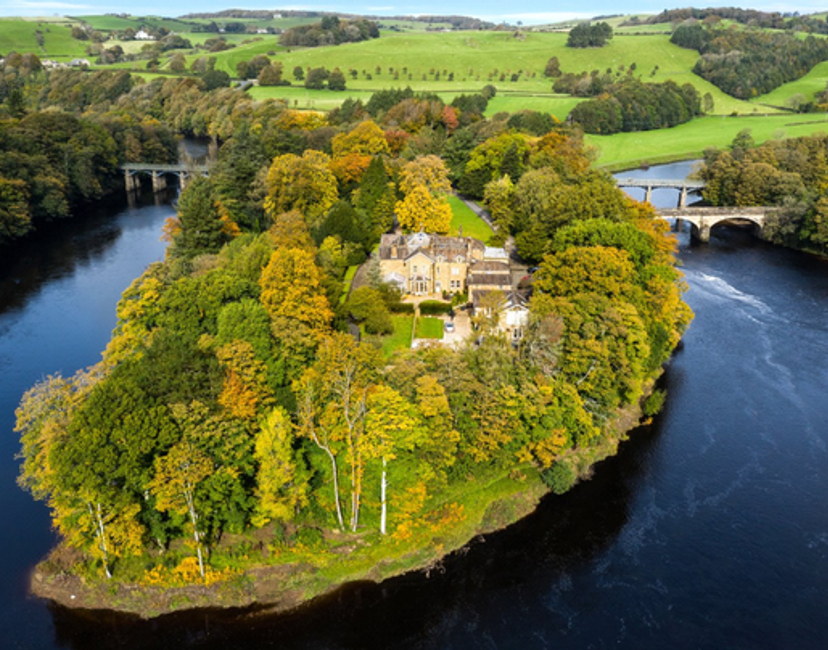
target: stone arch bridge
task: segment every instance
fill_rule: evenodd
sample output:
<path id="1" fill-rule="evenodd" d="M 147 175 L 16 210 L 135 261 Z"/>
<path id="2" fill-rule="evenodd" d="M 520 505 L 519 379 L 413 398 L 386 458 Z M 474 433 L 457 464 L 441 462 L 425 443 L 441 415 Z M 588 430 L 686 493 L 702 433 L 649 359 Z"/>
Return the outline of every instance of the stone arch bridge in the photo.
<path id="1" fill-rule="evenodd" d="M 190 175 L 195 174 L 208 175 L 209 169 L 208 165 L 177 164 L 129 163 L 118 166 L 124 172 L 125 186 L 128 194 L 140 188 L 140 174 L 147 174 L 151 176 L 153 191 L 160 192 L 167 187 L 166 174 L 173 174 L 178 176 L 181 189 L 183 190 Z"/>
<path id="2" fill-rule="evenodd" d="M 705 186 L 705 181 L 681 179 L 657 179 L 617 178 L 616 183 L 621 188 L 643 188 L 645 192 L 645 201 L 651 202 L 653 189 L 662 188 L 678 190 L 678 207 L 674 209 L 657 209 L 659 216 L 665 219 L 676 220 L 676 229 L 680 231 L 683 220 L 691 224 L 691 236 L 699 241 L 709 242 L 711 228 L 719 224 L 749 225 L 753 227 L 754 234 L 761 237 L 767 215 L 773 209 L 765 207 L 687 207 L 687 198 L 690 193 L 700 195 Z"/>
<path id="3" fill-rule="evenodd" d="M 706 184 L 702 181 L 696 181 L 684 179 L 651 179 L 629 178 L 616 178 L 616 185 L 621 188 L 641 188 L 645 190 L 645 202 L 651 202 L 652 194 L 653 189 L 674 189 L 679 192 L 678 203 L 678 208 L 684 208 L 687 204 L 688 193 L 700 194 Z"/>
<path id="4" fill-rule="evenodd" d="M 767 215 L 774 209 L 767 207 L 686 207 L 674 209 L 658 209 L 659 216 L 665 219 L 676 219 L 676 230 L 681 230 L 681 222 L 685 221 L 691 223 L 691 236 L 702 242 L 709 242 L 711 229 L 715 226 L 721 224 L 744 225 L 752 226 L 755 235 L 761 236 Z"/>

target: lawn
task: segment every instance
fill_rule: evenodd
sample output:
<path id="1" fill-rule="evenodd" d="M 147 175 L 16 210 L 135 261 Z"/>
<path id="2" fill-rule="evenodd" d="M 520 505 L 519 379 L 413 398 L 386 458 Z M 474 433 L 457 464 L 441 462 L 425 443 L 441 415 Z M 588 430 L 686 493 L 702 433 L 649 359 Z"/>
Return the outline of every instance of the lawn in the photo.
<path id="1" fill-rule="evenodd" d="M 642 162 L 655 163 L 689 159 L 701 156 L 706 147 L 726 147 L 741 130 L 749 128 L 757 144 L 769 139 L 803 136 L 819 132 L 828 132 L 828 122 L 825 117 L 816 115 L 777 114 L 760 117 L 705 117 L 668 129 L 653 131 L 617 134 L 609 136 L 590 135 L 585 137 L 587 143 L 596 147 L 599 153 L 597 164 L 614 170 L 627 169 L 639 166 Z"/>
<path id="2" fill-rule="evenodd" d="M 486 243 L 494 233 L 490 227 L 481 219 L 464 203 L 456 196 L 452 195 L 447 198 L 453 214 L 450 230 L 450 235 L 457 236 L 462 225 L 463 235 L 473 237 Z"/>
<path id="3" fill-rule="evenodd" d="M 442 339 L 443 335 L 444 321 L 438 318 L 432 317 L 421 317 L 417 319 L 415 330 L 415 338 L 434 339 Z"/>
<path id="4" fill-rule="evenodd" d="M 340 298 L 340 304 L 343 304 L 347 298 L 350 291 L 351 285 L 354 277 L 358 268 L 358 265 L 348 267 L 343 279 L 343 289 L 342 294 Z"/>
<path id="5" fill-rule="evenodd" d="M 406 349 L 411 348 L 413 323 L 414 315 L 392 315 L 392 320 L 394 327 L 393 333 L 381 339 L 382 345 L 382 352 L 386 357 L 391 355 L 395 350 L 402 349 Z"/>

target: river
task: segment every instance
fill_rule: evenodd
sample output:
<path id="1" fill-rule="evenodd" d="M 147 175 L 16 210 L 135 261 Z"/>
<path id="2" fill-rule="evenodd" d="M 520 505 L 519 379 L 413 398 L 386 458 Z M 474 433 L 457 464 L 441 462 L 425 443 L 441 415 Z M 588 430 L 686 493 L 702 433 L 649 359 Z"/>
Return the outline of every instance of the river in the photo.
<path id="1" fill-rule="evenodd" d="M 738 229 L 715 228 L 708 245 L 693 245 L 680 233 L 680 255 L 689 288 L 686 299 L 697 315 L 661 382 L 670 393 L 663 413 L 649 426 L 634 430 L 617 457 L 598 464 L 593 477 L 562 497 L 547 497 L 535 513 L 507 530 L 477 540 L 428 575 L 412 574 L 381 584 L 355 584 L 286 616 L 244 616 L 237 612 L 186 612 L 146 623 L 110 614 L 87 616 L 24 597 L 28 572 L 53 543 L 45 508 L 14 486 L 16 441 L 12 411 L 21 393 L 41 376 L 61 369 L 65 374 L 96 361 L 114 323 L 114 308 L 119 294 L 147 263 L 161 255 L 158 233 L 169 208 L 145 206 L 103 219 L 84 220 L 14 252 L 21 262 L 1 265 L 0 344 L 0 425 L 3 429 L 0 504 L 6 537 L 0 603 L 0 648 L 129 648 L 314 648 L 531 649 L 636 648 L 822 649 L 828 645 L 828 403 L 828 263 L 765 244 Z"/>

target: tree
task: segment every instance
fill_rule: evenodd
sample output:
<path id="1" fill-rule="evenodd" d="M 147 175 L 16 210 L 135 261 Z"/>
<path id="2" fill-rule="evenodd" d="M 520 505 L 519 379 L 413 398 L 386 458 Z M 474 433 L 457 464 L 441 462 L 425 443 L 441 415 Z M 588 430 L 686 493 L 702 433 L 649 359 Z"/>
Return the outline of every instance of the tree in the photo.
<path id="1" fill-rule="evenodd" d="M 293 74 L 294 78 L 298 81 L 302 81 L 305 77 L 304 68 L 298 65 L 293 68 Z"/>
<path id="2" fill-rule="evenodd" d="M 309 89 L 321 90 L 325 88 L 325 83 L 328 79 L 330 75 L 329 71 L 323 67 L 311 69 L 308 71 L 305 79 L 305 87 Z"/>
<path id="3" fill-rule="evenodd" d="M 346 90 L 346 78 L 339 68 L 335 68 L 328 76 L 328 89 L 334 91 L 342 91 Z"/>
<path id="4" fill-rule="evenodd" d="M 314 261 L 313 252 L 292 248 L 280 248 L 273 252 L 267 265 L 262 272 L 260 284 L 262 290 L 260 300 L 273 321 L 283 323 L 287 321 L 289 327 L 304 326 L 313 334 L 320 335 L 326 330 L 333 316 L 332 312 L 322 289 L 320 272 Z"/>
<path id="5" fill-rule="evenodd" d="M 316 226 L 338 198 L 336 178 L 330 169 L 330 157 L 324 153 L 310 149 L 305 151 L 301 157 L 291 154 L 276 157 L 271 164 L 267 177 L 268 194 L 265 203 L 265 208 L 273 219 L 279 214 L 293 210 L 299 210 L 305 217 L 311 228 Z"/>
<path id="6" fill-rule="evenodd" d="M 260 86 L 276 86 L 283 85 L 282 74 L 283 68 L 281 63 L 277 61 L 278 62 L 273 62 L 262 68 L 258 74 L 258 81 Z"/>
<path id="7" fill-rule="evenodd" d="M 339 526 L 345 529 L 340 501 L 337 456 L 344 455 L 349 467 L 351 512 L 348 526 L 352 531 L 356 531 L 359 523 L 365 456 L 361 439 L 363 435 L 367 396 L 380 363 L 379 353 L 372 346 L 357 343 L 349 334 L 335 332 L 323 340 L 317 352 L 317 359 L 294 386 L 300 406 L 300 430 L 325 452 L 331 462 L 336 513 Z"/>
<path id="8" fill-rule="evenodd" d="M 513 221 L 516 204 L 516 197 L 515 188 L 509 176 L 502 176 L 501 178 L 491 181 L 486 185 L 484 193 L 484 200 L 491 216 L 500 229 L 506 232 L 510 232 Z"/>
<path id="9" fill-rule="evenodd" d="M 205 86 L 205 91 L 209 91 L 229 86 L 231 80 L 229 75 L 227 72 L 220 70 L 209 70 L 199 75 Z"/>
<path id="10" fill-rule="evenodd" d="M 420 185 L 413 188 L 402 201 L 397 202 L 395 210 L 401 227 L 412 232 L 426 232 L 440 234 L 448 234 L 452 217 L 452 209 L 445 199 L 436 198 L 430 193 L 425 186 Z"/>
<path id="11" fill-rule="evenodd" d="M 202 552 L 203 542 L 203 532 L 199 529 L 200 513 L 197 504 L 197 491 L 200 485 L 213 472 L 213 462 L 189 440 L 183 440 L 171 448 L 167 454 L 156 459 L 155 464 L 155 474 L 149 485 L 150 492 L 156 497 L 156 508 L 163 512 L 171 512 L 188 516 L 198 560 L 200 575 L 204 578 L 205 572 Z"/>
<path id="12" fill-rule="evenodd" d="M 365 431 L 359 442 L 363 454 L 367 460 L 377 459 L 381 461 L 380 498 L 381 513 L 380 520 L 380 534 L 385 535 L 387 531 L 388 493 L 388 463 L 396 459 L 401 451 L 413 449 L 421 435 L 414 409 L 396 390 L 380 384 L 372 390 L 367 399 Z"/>
<path id="13" fill-rule="evenodd" d="M 352 291 L 346 306 L 349 315 L 356 321 L 364 324 L 366 332 L 373 334 L 389 334 L 394 331 L 390 313 L 379 290 L 365 286 Z"/>
<path id="14" fill-rule="evenodd" d="M 170 59 L 169 69 L 175 72 L 183 72 L 186 68 L 186 59 L 182 53 L 178 52 Z"/>
<path id="15" fill-rule="evenodd" d="M 333 157 L 338 158 L 350 154 L 359 154 L 373 156 L 389 153 L 388 144 L 383 130 L 372 120 L 367 120 L 360 123 L 347 133 L 342 133 L 335 135 L 331 142 Z"/>
<path id="16" fill-rule="evenodd" d="M 27 183 L 22 180 L 10 180 L 0 177 L 0 243 L 25 235 L 31 228 L 31 219 L 29 205 L 29 193 Z"/>
<path id="17" fill-rule="evenodd" d="M 544 72 L 544 76 L 547 77 L 555 78 L 559 77 L 562 73 L 561 74 L 560 64 L 557 56 L 552 56 L 548 61 L 545 68 Z"/>
<path id="18" fill-rule="evenodd" d="M 210 179 L 199 175 L 193 178 L 181 195 L 179 202 L 178 218 L 180 225 L 180 233 L 175 237 L 172 255 L 186 259 L 190 259 L 200 254 L 217 252 L 227 240 L 221 216 L 217 208 Z"/>
<path id="19" fill-rule="evenodd" d="M 448 177 L 448 170 L 445 164 L 438 156 L 432 155 L 420 156 L 404 165 L 400 175 L 400 188 L 404 194 L 408 194 L 416 188 L 422 187 L 434 196 L 442 196 L 451 192 L 451 186 Z"/>
<path id="20" fill-rule="evenodd" d="M 293 426 L 286 411 L 281 408 L 275 408 L 262 420 L 255 440 L 254 457 L 258 464 L 256 479 L 257 512 L 253 519 L 254 525 L 261 527 L 273 520 L 283 522 L 292 521 L 297 511 L 308 504 L 308 489 L 307 478 L 301 463 L 293 449 Z"/>

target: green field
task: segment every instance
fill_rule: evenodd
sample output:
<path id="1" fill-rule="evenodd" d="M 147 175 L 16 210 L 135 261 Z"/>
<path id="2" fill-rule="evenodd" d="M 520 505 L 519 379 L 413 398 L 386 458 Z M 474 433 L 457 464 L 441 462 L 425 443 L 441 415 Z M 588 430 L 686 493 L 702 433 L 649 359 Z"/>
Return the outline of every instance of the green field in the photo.
<path id="1" fill-rule="evenodd" d="M 42 59 L 52 59 L 63 60 L 86 56 L 85 51 L 87 44 L 71 37 L 71 21 L 57 23 L 52 21 L 42 21 L 38 19 L 0 18 L 0 54 L 4 55 L 12 51 L 23 53 L 34 52 Z M 37 30 L 42 31 L 44 43 L 43 48 L 38 45 L 36 34 Z"/>
<path id="2" fill-rule="evenodd" d="M 652 164 L 700 157 L 706 147 L 726 147 L 741 130 L 749 128 L 757 144 L 769 139 L 801 136 L 819 132 L 828 132 L 828 119 L 817 115 L 800 115 L 784 114 L 761 117 L 706 117 L 669 129 L 654 131 L 616 134 L 609 136 L 585 136 L 586 142 L 599 150 L 597 164 L 614 170 L 635 167 L 644 162 Z"/>
<path id="3" fill-rule="evenodd" d="M 494 234 L 491 228 L 482 220 L 464 203 L 456 196 L 451 195 L 448 198 L 449 205 L 451 206 L 453 215 L 450 230 L 450 236 L 457 236 L 459 233 L 459 228 L 462 227 L 463 236 L 470 236 L 485 242 Z"/>
<path id="4" fill-rule="evenodd" d="M 809 101 L 813 100 L 815 93 L 825 90 L 828 79 L 828 62 L 822 62 L 814 67 L 810 72 L 800 79 L 783 85 L 771 92 L 751 100 L 758 104 L 784 107 L 787 99 L 797 94 L 802 94 Z"/>
<path id="5" fill-rule="evenodd" d="M 566 33 L 526 33 L 517 39 L 509 32 L 454 32 L 450 33 L 424 33 L 384 34 L 380 39 L 328 48 L 297 49 L 281 52 L 277 55 L 288 73 L 296 66 L 338 68 L 346 72 L 356 69 L 358 76 L 354 79 L 347 73 L 349 91 L 371 91 L 391 87 L 406 87 L 453 95 L 477 91 L 488 83 L 493 83 L 500 91 L 488 113 L 525 108 L 550 112 L 562 119 L 579 100 L 551 94 L 551 81 L 542 75 L 547 60 L 554 55 L 559 57 L 563 71 L 572 72 L 626 68 L 635 62 L 637 75 L 646 81 L 661 82 L 671 79 L 678 83 L 692 83 L 700 92 L 712 94 L 716 114 L 753 113 L 755 105 L 728 96 L 690 71 L 699 54 L 670 44 L 668 35 L 657 34 L 613 39 L 608 46 L 599 49 L 577 50 L 565 47 Z M 272 44 L 264 40 L 217 54 L 217 67 L 234 75 L 236 63 L 274 48 Z M 519 74 L 519 79 L 511 82 L 511 74 Z M 431 71 L 440 72 L 439 81 Z"/>

